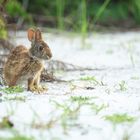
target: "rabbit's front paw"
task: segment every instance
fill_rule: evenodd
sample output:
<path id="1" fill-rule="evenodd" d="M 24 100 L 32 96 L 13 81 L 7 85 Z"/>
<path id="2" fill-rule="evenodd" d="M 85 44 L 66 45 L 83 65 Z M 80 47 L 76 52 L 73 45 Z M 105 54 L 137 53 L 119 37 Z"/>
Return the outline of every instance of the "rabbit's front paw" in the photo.
<path id="1" fill-rule="evenodd" d="M 48 88 L 40 85 L 38 86 L 34 86 L 36 93 L 37 91 L 40 95 L 41 94 L 48 90 Z"/>
<path id="2" fill-rule="evenodd" d="M 43 85 L 42 88 L 45 92 L 46 91 L 48 90 L 48 87 Z"/>
<path id="3" fill-rule="evenodd" d="M 31 86 L 27 89 L 32 92 L 36 92 L 36 88 L 33 86 Z"/>
<path id="4" fill-rule="evenodd" d="M 40 86 L 30 86 L 30 88 L 28 90 L 34 93 L 39 93 L 40 94 L 45 93 L 43 92 L 47 90 L 43 90 L 45 89 Z"/>

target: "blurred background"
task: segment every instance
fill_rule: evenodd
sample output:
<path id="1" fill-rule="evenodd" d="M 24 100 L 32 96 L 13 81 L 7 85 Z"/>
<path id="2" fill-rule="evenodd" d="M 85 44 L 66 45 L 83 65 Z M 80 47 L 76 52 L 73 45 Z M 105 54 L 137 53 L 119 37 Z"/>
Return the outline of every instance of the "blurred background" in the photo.
<path id="1" fill-rule="evenodd" d="M 0 0 L 0 48 L 9 49 L 13 48 L 13 39 L 10 43 L 9 37 L 15 37 L 16 30 L 27 30 L 28 27 L 35 26 L 40 27 L 44 29 L 47 28 L 47 33 L 48 30 L 63 31 L 78 33 L 80 35 L 84 38 L 90 33 L 94 31 L 123 31 L 133 30 L 137 31 L 140 26 L 140 0 L 74 0 L 76 1 L 68 0 Z M 85 42 L 82 42 L 84 47 Z M 0 55 L 3 55 L 2 50 Z M 10 34 L 12 30 L 12 35 Z"/>
<path id="2" fill-rule="evenodd" d="M 13 30 L 15 34 L 18 29 L 22 30 L 26 30 L 30 26 L 35 26 L 43 28 L 47 28 L 47 30 L 51 29 L 52 30 L 74 32 L 81 34 L 85 39 L 87 33 L 95 31 L 110 31 L 114 30 L 118 31 L 131 30 L 138 30 L 140 26 L 140 0 L 77 0 L 73 1 L 69 0 L 33 0 L 35 1 L 29 0 L 0 0 L 0 46 L 4 47 L 9 49 L 13 47 L 8 38 L 9 36 L 9 31 Z M 14 34 L 10 36 L 15 36 Z"/>
<path id="3" fill-rule="evenodd" d="M 86 33 L 84 32 L 91 32 L 94 30 L 106 29 L 107 27 L 112 29 L 113 28 L 127 29 L 138 28 L 140 25 L 140 1 L 138 0 L 77 0 L 73 1 L 69 0 L 33 0 L 35 1 L 29 0 L 0 0 L 1 6 L 1 16 L 0 27 L 4 26 L 2 20 L 6 19 L 9 24 L 13 24 L 12 23 L 16 24 L 17 28 L 22 28 L 31 25 L 37 26 L 41 26 L 63 30 Z M 2 34 L 1 32 L 0 35 Z"/>

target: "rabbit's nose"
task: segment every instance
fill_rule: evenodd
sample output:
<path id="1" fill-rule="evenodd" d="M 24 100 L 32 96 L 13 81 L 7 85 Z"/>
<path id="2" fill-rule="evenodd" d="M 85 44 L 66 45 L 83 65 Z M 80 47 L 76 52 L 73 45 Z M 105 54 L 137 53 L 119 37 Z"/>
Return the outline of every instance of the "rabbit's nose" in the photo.
<path id="1" fill-rule="evenodd" d="M 49 60 L 50 58 L 51 60 L 52 55 L 51 51 L 47 56 Z"/>

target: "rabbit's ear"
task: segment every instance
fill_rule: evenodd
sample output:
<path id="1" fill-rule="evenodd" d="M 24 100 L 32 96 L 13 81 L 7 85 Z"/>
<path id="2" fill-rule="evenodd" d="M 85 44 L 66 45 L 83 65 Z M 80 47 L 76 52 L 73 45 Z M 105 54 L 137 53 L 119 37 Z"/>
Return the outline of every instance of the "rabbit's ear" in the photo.
<path id="1" fill-rule="evenodd" d="M 28 28 L 28 38 L 30 42 L 31 40 L 31 42 L 35 40 L 35 33 L 34 29 L 30 28 L 29 30 Z"/>
<path id="2" fill-rule="evenodd" d="M 37 41 L 42 40 L 42 34 L 40 30 L 41 29 L 36 29 L 35 36 L 35 41 Z"/>

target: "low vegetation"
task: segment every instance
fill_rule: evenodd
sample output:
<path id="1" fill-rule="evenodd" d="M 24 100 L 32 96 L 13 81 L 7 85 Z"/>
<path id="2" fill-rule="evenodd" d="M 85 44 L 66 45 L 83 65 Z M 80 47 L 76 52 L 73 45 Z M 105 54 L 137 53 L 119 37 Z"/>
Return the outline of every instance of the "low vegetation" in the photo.
<path id="1" fill-rule="evenodd" d="M 137 119 L 134 117 L 130 116 L 127 114 L 112 114 L 114 115 L 109 115 L 105 116 L 105 119 L 113 123 L 114 124 L 119 124 L 127 122 L 130 123 L 128 122 L 133 122 Z"/>
<path id="2" fill-rule="evenodd" d="M 19 93 L 23 92 L 24 91 L 23 87 L 19 86 L 16 86 L 12 87 L 0 88 L 0 91 L 8 94 Z"/>
<path id="3" fill-rule="evenodd" d="M 11 0 L 13 1 L 8 1 L 6 8 L 7 13 L 12 17 L 17 19 L 18 18 L 23 20 L 17 20 L 20 21 L 24 20 L 28 23 L 38 22 L 44 25 L 47 23 L 47 27 L 52 27 L 57 28 L 63 30 L 67 29 L 68 30 L 76 31 L 81 32 L 82 36 L 86 36 L 87 31 L 92 31 L 94 30 L 96 25 L 111 26 L 125 26 L 126 28 L 130 27 L 134 27 L 135 25 L 139 25 L 140 21 L 140 5 L 139 0 L 124 0 L 126 1 L 118 0 L 103 0 L 99 1 L 95 0 L 85 0 L 79 1 L 81 0 L 73 1 L 74 2 L 63 0 L 56 0 L 52 1 L 50 0 L 46 1 L 42 1 L 34 0 L 34 4 L 32 4 L 32 1 L 24 0 L 26 1 L 18 0 Z M 3 1 L 1 0 L 0 0 L 1 3 Z M 131 22 L 126 22 L 129 21 Z"/>

